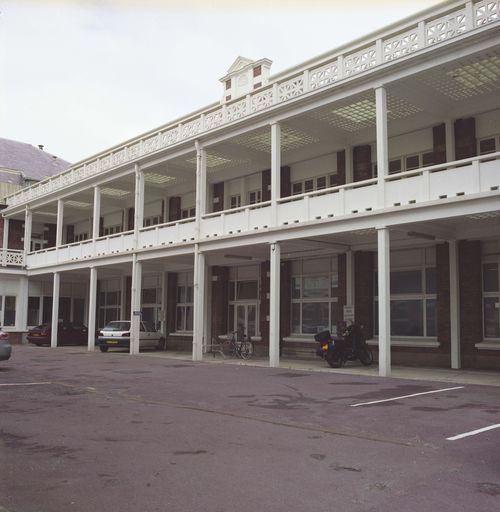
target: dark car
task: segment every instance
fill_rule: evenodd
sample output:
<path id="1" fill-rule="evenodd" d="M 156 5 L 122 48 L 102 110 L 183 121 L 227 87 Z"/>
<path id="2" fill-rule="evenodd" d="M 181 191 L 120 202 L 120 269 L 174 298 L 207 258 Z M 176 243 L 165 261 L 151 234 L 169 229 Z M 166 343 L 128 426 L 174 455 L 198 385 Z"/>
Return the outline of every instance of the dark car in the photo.
<path id="1" fill-rule="evenodd" d="M 63 322 L 58 325 L 57 345 L 86 345 L 88 342 L 88 328 L 81 324 L 67 323 Z M 28 342 L 38 346 L 45 345 L 50 345 L 51 341 L 51 324 L 43 324 L 41 325 L 29 330 L 27 337 Z"/>
<path id="2" fill-rule="evenodd" d="M 11 357 L 11 346 L 9 341 L 9 337 L 7 332 L 4 332 L 0 327 L 0 361 L 7 360 Z"/>

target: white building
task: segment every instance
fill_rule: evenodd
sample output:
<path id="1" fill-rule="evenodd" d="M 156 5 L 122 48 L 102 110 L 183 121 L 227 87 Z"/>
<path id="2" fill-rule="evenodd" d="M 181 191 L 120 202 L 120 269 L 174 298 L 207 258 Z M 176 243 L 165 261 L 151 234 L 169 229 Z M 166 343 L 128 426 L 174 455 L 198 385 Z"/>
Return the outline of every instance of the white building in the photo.
<path id="1" fill-rule="evenodd" d="M 274 76 L 269 74 L 270 60 L 253 61 L 239 57 L 222 80 L 222 101 L 79 163 L 63 173 L 9 196 L 3 213 L 7 229 L 12 219 L 25 222 L 24 251 L 4 250 L 0 278 L 3 305 L 0 320 L 8 330 L 22 332 L 41 321 L 56 323 L 59 318 L 89 322 L 89 349 L 94 349 L 94 330 L 113 318 L 133 318 L 132 354 L 137 351 L 138 315 L 158 323 L 169 333 L 167 346 L 192 350 L 192 358 L 198 361 L 211 334 L 224 334 L 240 325 L 269 352 L 270 366 L 278 365 L 280 342 L 285 355 L 312 352 L 315 331 L 333 329 L 343 318 L 345 304 L 354 306 L 354 315 L 378 351 L 380 375 L 389 375 L 391 363 L 461 368 L 500 368 L 500 8 L 498 0 L 445 3 Z M 32 235 L 43 228 L 55 232 L 52 247 L 40 247 Z"/>

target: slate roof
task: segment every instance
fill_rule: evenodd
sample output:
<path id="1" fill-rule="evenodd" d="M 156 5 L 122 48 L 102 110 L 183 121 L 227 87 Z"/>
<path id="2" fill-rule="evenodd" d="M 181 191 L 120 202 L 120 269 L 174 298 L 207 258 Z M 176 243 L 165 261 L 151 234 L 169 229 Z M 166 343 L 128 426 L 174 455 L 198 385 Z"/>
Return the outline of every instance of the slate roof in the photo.
<path id="1" fill-rule="evenodd" d="M 2 138 L 0 138 L 0 182 L 14 183 L 22 185 L 24 180 L 18 175 L 13 173 L 3 172 L 1 170 L 10 170 L 22 172 L 24 179 L 39 181 L 47 177 L 61 172 L 71 166 L 70 163 L 36 147 L 26 143 Z"/>

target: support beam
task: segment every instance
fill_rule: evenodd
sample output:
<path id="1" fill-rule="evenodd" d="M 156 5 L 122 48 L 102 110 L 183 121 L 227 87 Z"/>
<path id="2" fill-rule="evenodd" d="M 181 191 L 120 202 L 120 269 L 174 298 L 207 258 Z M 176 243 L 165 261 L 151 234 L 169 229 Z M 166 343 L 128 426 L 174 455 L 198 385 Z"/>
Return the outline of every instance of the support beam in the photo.
<path id="1" fill-rule="evenodd" d="M 28 328 L 27 322 L 28 318 L 28 308 L 29 284 L 27 276 L 19 276 L 19 289 L 18 304 L 25 306 L 16 307 L 16 325 L 20 331 L 27 332 Z M 26 337 L 27 336 L 23 335 L 22 344 L 27 343 Z"/>
<path id="2" fill-rule="evenodd" d="M 195 142 L 196 154 L 196 192 L 195 207 L 196 223 L 197 239 L 199 236 L 202 216 L 206 214 L 207 196 L 207 159 L 206 150 L 201 147 L 198 141 Z"/>
<path id="3" fill-rule="evenodd" d="M 376 128 L 377 162 L 378 191 L 379 207 L 384 207 L 385 203 L 385 182 L 384 178 L 388 175 L 389 162 L 388 153 L 388 139 L 387 116 L 387 97 L 386 90 L 384 87 L 380 87 L 375 90 L 376 104 Z"/>
<path id="4" fill-rule="evenodd" d="M 94 189 L 93 213 L 92 233 L 92 237 L 94 240 L 99 237 L 100 223 L 101 201 L 101 190 L 99 186 L 95 186 Z"/>
<path id="5" fill-rule="evenodd" d="M 272 224 L 277 225 L 277 209 L 278 205 L 277 201 L 281 195 L 281 126 L 277 123 L 273 123 L 271 126 L 271 200 Z"/>
<path id="6" fill-rule="evenodd" d="M 379 332 L 378 336 L 379 344 L 379 376 L 390 376 L 391 370 L 391 335 L 390 294 L 390 233 L 387 227 L 377 228 L 378 246 L 378 302 Z"/>
<path id="7" fill-rule="evenodd" d="M 280 254 L 281 248 L 279 243 L 270 243 L 270 292 L 269 325 L 269 363 L 270 367 L 279 367 L 280 357 L 280 296 Z"/>
<path id="8" fill-rule="evenodd" d="M 196 243 L 194 258 L 194 293 L 193 316 L 193 336 L 192 357 L 193 361 L 201 361 L 203 356 L 203 341 L 205 320 L 206 278 L 206 263 L 204 253 L 200 252 Z"/>
<path id="9" fill-rule="evenodd" d="M 25 217 L 24 238 L 24 244 L 25 262 L 26 260 L 26 256 L 31 250 L 32 223 L 32 212 L 30 208 L 26 205 L 25 213 Z"/>
<path id="10" fill-rule="evenodd" d="M 135 166 L 135 193 L 134 216 L 134 235 L 135 247 L 138 247 L 139 233 L 140 229 L 143 227 L 144 219 L 144 173 L 140 169 L 139 165 L 137 163 Z"/>
<path id="11" fill-rule="evenodd" d="M 141 312 L 142 273 L 142 262 L 136 259 L 138 255 L 134 254 L 132 272 L 131 297 L 131 318 L 130 341 L 130 348 L 129 353 L 132 355 L 139 353 L 140 343 L 140 326 L 142 317 Z"/>
<path id="12" fill-rule="evenodd" d="M 55 243 L 56 247 L 61 246 L 63 241 L 63 234 L 64 212 L 64 201 L 61 199 L 57 199 L 57 208 L 56 231 L 56 241 Z"/>
<path id="13" fill-rule="evenodd" d="M 60 272 L 54 272 L 53 277 L 53 290 L 52 311 L 51 334 L 51 347 L 53 348 L 57 347 L 59 311 L 60 282 Z"/>
<path id="14" fill-rule="evenodd" d="M 451 368 L 456 369 L 461 369 L 461 354 L 460 331 L 460 322 L 459 275 L 458 252 L 458 245 L 456 240 L 451 240 L 449 243 L 449 260 L 450 282 L 450 326 L 451 348 Z"/>
<path id="15" fill-rule="evenodd" d="M 88 351 L 93 351 L 95 347 L 95 336 L 97 325 L 96 318 L 97 296 L 97 283 L 98 271 L 96 267 L 90 267 L 89 294 L 88 321 Z"/>

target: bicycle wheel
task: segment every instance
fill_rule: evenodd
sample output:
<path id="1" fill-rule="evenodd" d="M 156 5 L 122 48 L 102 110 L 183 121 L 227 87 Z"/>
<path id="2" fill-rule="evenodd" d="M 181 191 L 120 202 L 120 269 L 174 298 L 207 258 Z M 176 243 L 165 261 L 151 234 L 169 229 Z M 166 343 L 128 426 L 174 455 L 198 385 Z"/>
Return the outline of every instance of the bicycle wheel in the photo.
<path id="1" fill-rule="evenodd" d="M 240 345 L 239 350 L 239 354 L 241 358 L 246 360 L 252 357 L 253 353 L 253 347 L 250 341 L 242 341 Z"/>

